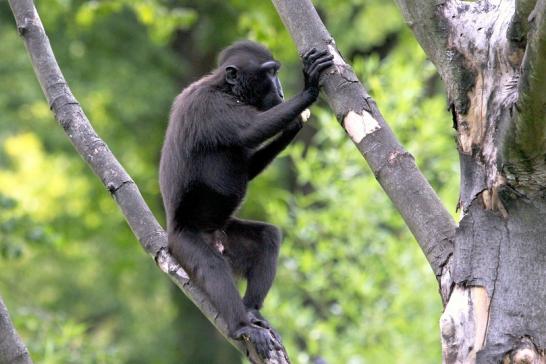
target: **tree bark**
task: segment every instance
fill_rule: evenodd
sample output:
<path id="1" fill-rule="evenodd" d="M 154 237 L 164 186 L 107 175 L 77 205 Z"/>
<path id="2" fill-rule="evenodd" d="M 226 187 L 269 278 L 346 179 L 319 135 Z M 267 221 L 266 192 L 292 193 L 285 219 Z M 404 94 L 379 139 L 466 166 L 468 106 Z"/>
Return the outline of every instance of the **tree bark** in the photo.
<path id="1" fill-rule="evenodd" d="M 187 274 L 167 250 L 167 235 L 159 224 L 143 199 L 137 186 L 111 152 L 104 141 L 97 135 L 79 104 L 71 92 L 57 63 L 41 21 L 32 0 L 8 0 L 14 15 L 19 33 L 24 39 L 36 75 L 56 119 L 62 127 L 76 149 L 100 179 L 116 201 L 133 232 L 143 247 L 154 259 L 162 271 L 168 274 L 171 279 L 195 304 L 226 338 L 231 343 L 253 363 L 272 363 L 279 364 L 290 363 L 286 351 L 280 342 L 276 343 L 282 348 L 271 352 L 269 361 L 259 358 L 252 344 L 248 341 L 236 341 L 229 338 L 226 323 L 213 306 L 204 292 L 194 285 Z M 276 341 L 275 336 L 270 332 L 271 338 Z"/>
<path id="2" fill-rule="evenodd" d="M 0 364 L 33 364 L 28 350 L 15 330 L 6 307 L 1 297 L 0 298 Z"/>
<path id="3" fill-rule="evenodd" d="M 396 0 L 404 16 L 425 51 L 437 68 L 445 83 L 456 129 L 461 168 L 461 187 L 459 205 L 463 215 L 456 233 L 452 275 L 456 287 L 441 318 L 444 363 L 545 363 L 546 335 L 546 223 L 546 164 L 546 47 L 545 0 L 484 0 L 473 2 L 452 0 L 431 2 L 424 0 Z"/>
<path id="4" fill-rule="evenodd" d="M 335 42 L 323 24 L 310 0 L 291 1 L 287 0 L 272 0 L 281 18 L 302 54 L 312 47 L 319 49 L 327 48 L 334 56 L 334 66 L 322 76 L 322 88 L 331 107 L 342 125 L 368 163 L 378 181 L 404 219 L 407 225 L 415 237 L 437 277 L 444 277 L 440 282 L 442 299 L 446 301 L 452 289 L 452 281 L 446 272 L 452 255 L 456 224 L 440 201 L 432 188 L 418 169 L 412 155 L 401 146 L 382 116 L 375 102 L 367 92 L 350 67 L 344 60 L 335 46 Z"/>

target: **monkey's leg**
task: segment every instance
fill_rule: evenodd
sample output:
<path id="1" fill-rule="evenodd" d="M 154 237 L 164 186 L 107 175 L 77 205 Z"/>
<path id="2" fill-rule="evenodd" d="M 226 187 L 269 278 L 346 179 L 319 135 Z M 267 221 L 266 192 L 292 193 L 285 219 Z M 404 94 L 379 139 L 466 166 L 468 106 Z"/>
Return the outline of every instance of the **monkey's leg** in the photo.
<path id="1" fill-rule="evenodd" d="M 235 272 L 244 276 L 247 280 L 247 286 L 243 301 L 244 304 L 247 309 L 257 311 L 262 307 L 264 300 L 275 278 L 278 257 L 281 240 L 281 233 L 279 229 L 273 225 L 265 223 L 259 222 L 236 219 L 231 219 L 225 229 L 225 232 L 227 236 L 224 253 Z"/>
<path id="2" fill-rule="evenodd" d="M 218 310 L 228 325 L 228 329 L 232 334 L 241 328 L 250 324 L 245 309 L 238 291 L 234 283 L 229 265 L 221 254 L 216 250 L 210 246 L 206 239 L 205 233 L 182 230 L 174 233 L 169 233 L 169 248 L 172 254 L 186 271 L 197 286 L 204 290 L 217 310 Z"/>

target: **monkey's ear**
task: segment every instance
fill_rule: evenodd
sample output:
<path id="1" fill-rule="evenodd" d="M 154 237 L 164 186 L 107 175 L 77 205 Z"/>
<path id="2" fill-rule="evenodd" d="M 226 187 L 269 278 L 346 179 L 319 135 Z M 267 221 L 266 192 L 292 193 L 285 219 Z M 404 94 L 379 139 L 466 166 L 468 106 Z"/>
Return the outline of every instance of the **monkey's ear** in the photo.
<path id="1" fill-rule="evenodd" d="M 237 83 L 237 78 L 239 69 L 235 66 L 233 65 L 229 65 L 225 67 L 225 79 L 227 83 L 232 85 Z"/>

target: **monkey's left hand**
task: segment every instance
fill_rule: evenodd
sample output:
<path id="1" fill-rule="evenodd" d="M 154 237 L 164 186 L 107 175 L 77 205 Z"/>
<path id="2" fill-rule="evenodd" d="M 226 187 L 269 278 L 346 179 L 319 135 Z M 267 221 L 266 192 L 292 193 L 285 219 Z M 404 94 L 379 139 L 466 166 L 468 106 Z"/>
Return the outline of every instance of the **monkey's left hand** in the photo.
<path id="1" fill-rule="evenodd" d="M 306 91 L 312 95 L 314 102 L 319 95 L 319 80 L 322 72 L 329 67 L 333 65 L 333 60 L 334 56 L 327 50 L 318 51 L 316 48 L 312 48 L 302 56 L 304 80 L 304 91 Z"/>

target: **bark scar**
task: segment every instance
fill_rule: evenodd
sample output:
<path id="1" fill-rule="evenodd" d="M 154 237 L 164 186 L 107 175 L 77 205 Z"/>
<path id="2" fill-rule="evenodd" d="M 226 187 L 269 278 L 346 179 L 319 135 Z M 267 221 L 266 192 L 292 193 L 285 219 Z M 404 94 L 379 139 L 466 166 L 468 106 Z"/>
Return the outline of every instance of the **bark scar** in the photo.
<path id="1" fill-rule="evenodd" d="M 368 112 L 362 109 L 362 115 L 356 112 L 351 110 L 346 115 L 343 120 L 343 124 L 345 129 L 353 141 L 357 144 L 361 142 L 364 137 L 368 135 L 373 133 L 381 128 L 377 120 Z"/>

